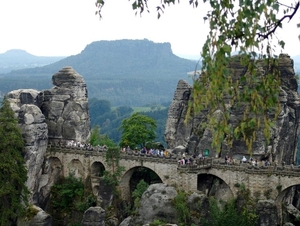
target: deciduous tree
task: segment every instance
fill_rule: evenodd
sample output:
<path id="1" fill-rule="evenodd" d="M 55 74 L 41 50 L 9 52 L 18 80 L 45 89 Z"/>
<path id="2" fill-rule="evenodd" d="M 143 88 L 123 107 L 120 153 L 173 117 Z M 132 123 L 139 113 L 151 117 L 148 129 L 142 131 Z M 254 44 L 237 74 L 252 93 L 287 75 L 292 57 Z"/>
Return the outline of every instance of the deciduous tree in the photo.
<path id="1" fill-rule="evenodd" d="M 8 100 L 4 98 L 0 112 L 0 184 L 0 225 L 5 226 L 15 224 L 16 218 L 24 213 L 27 203 L 29 193 L 25 183 L 27 179 L 27 171 L 25 167 L 25 161 L 22 154 L 24 143 L 20 129 L 18 127 L 17 120 L 14 116 L 14 113 L 10 107 Z"/>
<path id="2" fill-rule="evenodd" d="M 136 147 L 138 145 L 141 147 L 145 146 L 145 143 L 154 140 L 156 136 L 155 132 L 156 128 L 156 121 L 153 119 L 139 113 L 135 113 L 130 116 L 130 117 L 123 120 L 120 127 L 120 130 L 122 130 L 122 135 L 120 143 L 120 146 L 129 146 L 132 148 Z"/>

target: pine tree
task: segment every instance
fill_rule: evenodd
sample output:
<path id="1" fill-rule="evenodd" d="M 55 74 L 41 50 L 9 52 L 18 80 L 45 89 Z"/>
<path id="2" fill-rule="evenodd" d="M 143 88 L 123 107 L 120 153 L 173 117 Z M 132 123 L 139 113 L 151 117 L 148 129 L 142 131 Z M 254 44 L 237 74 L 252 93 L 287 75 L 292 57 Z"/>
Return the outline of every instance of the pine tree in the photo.
<path id="1" fill-rule="evenodd" d="M 14 225 L 18 216 L 21 216 L 25 209 L 27 202 L 29 192 L 25 184 L 27 177 L 27 171 L 25 167 L 25 161 L 22 155 L 22 151 L 24 146 L 24 143 L 20 129 L 18 127 L 17 120 L 14 116 L 14 113 L 10 107 L 8 100 L 4 98 L 0 112 L 0 214 L 0 226 Z"/>

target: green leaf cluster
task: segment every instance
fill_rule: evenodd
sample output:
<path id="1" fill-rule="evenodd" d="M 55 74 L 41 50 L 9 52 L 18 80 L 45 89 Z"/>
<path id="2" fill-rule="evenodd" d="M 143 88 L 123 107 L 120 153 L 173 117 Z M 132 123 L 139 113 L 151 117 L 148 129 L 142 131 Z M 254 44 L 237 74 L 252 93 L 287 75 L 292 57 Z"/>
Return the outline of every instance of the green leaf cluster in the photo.
<path id="1" fill-rule="evenodd" d="M 277 107 L 279 104 L 278 96 L 280 88 L 279 71 L 277 70 L 276 47 L 284 48 L 285 42 L 277 38 L 276 33 L 277 29 L 282 28 L 284 20 L 291 20 L 299 9 L 300 2 L 296 2 L 289 5 L 280 3 L 276 0 L 226 0 L 222 1 L 218 0 L 203 0 L 203 3 L 209 4 L 210 8 L 203 20 L 208 21 L 210 30 L 202 49 L 202 73 L 195 73 L 193 91 L 192 96 L 193 100 L 189 105 L 188 116 L 195 116 L 204 109 L 208 114 L 208 123 L 203 125 L 212 131 L 213 136 L 212 145 L 220 152 L 222 141 L 226 138 L 230 145 L 235 136 L 234 129 L 228 123 L 230 115 L 230 106 L 235 106 L 239 104 L 244 104 L 244 120 L 248 118 L 254 119 L 256 131 L 262 129 L 267 142 L 270 140 L 271 121 L 275 119 L 269 117 L 269 110 Z M 239 51 L 240 58 L 237 59 L 243 67 L 244 72 L 244 76 L 237 77 L 235 71 L 230 67 L 231 63 L 231 53 L 234 51 Z M 141 13 L 148 9 L 147 0 L 140 0 L 133 3 L 133 9 Z M 174 4 L 178 1 L 172 0 L 166 0 L 156 7 L 158 12 L 158 19 L 164 10 L 166 5 Z M 248 151 L 251 152 L 252 144 L 255 139 L 255 135 L 251 134 L 251 138 L 242 136 L 248 147 Z M 95 1 L 100 13 L 105 1 Z M 196 8 L 198 5 L 198 0 L 192 0 L 188 2 Z M 247 131 L 242 131 L 245 126 L 240 125 L 239 132 L 245 135 Z M 261 64 L 256 61 L 258 59 L 263 59 L 263 70 Z M 230 100 L 229 102 L 224 99 Z"/>
<path id="2" fill-rule="evenodd" d="M 90 138 L 89 142 L 92 146 L 96 146 L 98 145 L 102 146 L 105 145 L 110 148 L 111 147 L 116 147 L 117 145 L 114 141 L 109 138 L 106 134 L 100 134 L 100 125 L 99 127 L 98 125 L 93 128 L 92 129 Z"/>
<path id="3" fill-rule="evenodd" d="M 275 34 L 276 28 L 281 25 L 281 20 L 277 15 L 279 11 L 279 4 L 277 0 L 261 1 L 256 1 L 240 0 L 237 5 L 234 0 L 220 1 L 213 0 L 209 2 L 212 10 L 208 12 L 206 18 L 209 22 L 210 30 L 205 43 L 202 49 L 202 73 L 195 76 L 193 94 L 193 101 L 189 106 L 189 116 L 194 115 L 204 110 L 208 111 L 208 122 L 206 126 L 212 130 L 213 138 L 212 144 L 216 149 L 220 151 L 222 141 L 226 138 L 230 145 L 233 139 L 238 137 L 246 141 L 250 153 L 252 149 L 252 144 L 256 138 L 255 133 L 260 129 L 262 129 L 268 143 L 270 136 L 270 131 L 274 118 L 269 115 L 278 113 L 279 102 L 278 98 L 279 94 L 280 86 L 279 72 L 277 68 L 278 64 L 278 59 L 274 56 L 275 48 L 272 44 L 272 39 Z M 239 107 L 244 110 L 244 119 L 234 128 L 229 124 L 230 112 L 230 107 Z M 241 65 L 244 72 L 241 77 L 237 77 L 233 66 L 236 62 Z M 239 57 L 232 58 L 231 53 L 235 50 L 239 51 Z M 284 42 L 280 39 L 277 44 L 284 48 Z M 223 114 L 214 114 L 220 109 Z"/>
<path id="4" fill-rule="evenodd" d="M 51 188 L 50 194 L 50 198 L 49 211 L 53 217 L 53 223 L 57 225 L 62 225 L 65 219 L 71 223 L 80 223 L 82 217 L 85 210 L 92 206 L 96 206 L 97 203 L 96 198 L 92 193 L 92 192 L 86 189 L 82 181 L 70 175 L 69 177 L 65 178 L 60 178 Z"/>
<path id="5" fill-rule="evenodd" d="M 29 192 L 25 184 L 27 179 L 27 170 L 25 166 L 25 161 L 22 154 L 24 143 L 20 129 L 19 130 L 17 120 L 14 116 L 14 113 L 10 107 L 8 100 L 4 98 L 0 112 L 0 179 L 1 183 L 0 190 L 0 225 L 9 225 L 13 224 L 18 216 L 21 216 L 25 213 Z"/>
<path id="6" fill-rule="evenodd" d="M 117 187 L 119 184 L 122 174 L 125 169 L 124 167 L 119 165 L 120 155 L 120 151 L 119 147 L 115 147 L 113 148 L 108 148 L 108 150 L 106 152 L 106 161 L 107 165 L 111 168 L 109 170 L 105 170 L 103 180 L 105 184 L 111 187 L 114 194 L 114 195 L 118 195 L 117 188 Z"/>
<path id="7" fill-rule="evenodd" d="M 136 189 L 132 192 L 132 197 L 134 200 L 134 209 L 138 209 L 140 205 L 140 200 L 143 194 L 147 189 L 149 187 L 149 183 L 148 185 L 142 178 L 142 181 L 141 179 L 137 185 Z"/>
<path id="8" fill-rule="evenodd" d="M 243 210 L 237 209 L 235 200 L 231 200 L 227 202 L 225 202 L 221 205 L 219 205 L 218 201 L 212 197 L 211 197 L 209 201 L 209 215 L 210 213 L 209 219 L 204 219 L 204 225 L 215 226 L 230 226 L 234 225 L 245 226 L 251 226 L 256 225 L 258 218 L 258 217 L 254 212 L 250 210 L 250 211 L 245 208 L 241 208 Z"/>
<path id="9" fill-rule="evenodd" d="M 181 226 L 181 224 L 185 225 L 189 225 L 191 220 L 190 211 L 187 205 L 187 194 L 183 191 L 178 191 L 178 193 L 176 197 L 175 197 L 173 201 L 173 205 L 176 211 L 177 221 Z"/>
<path id="10" fill-rule="evenodd" d="M 120 142 L 120 146 L 130 146 L 132 150 L 133 149 L 138 146 L 141 147 L 145 146 L 146 142 L 153 141 L 156 137 L 155 131 L 156 129 L 156 121 L 153 119 L 141 114 L 137 112 L 133 114 L 128 118 L 124 119 L 121 124 L 120 129 L 122 132 L 122 136 Z"/>

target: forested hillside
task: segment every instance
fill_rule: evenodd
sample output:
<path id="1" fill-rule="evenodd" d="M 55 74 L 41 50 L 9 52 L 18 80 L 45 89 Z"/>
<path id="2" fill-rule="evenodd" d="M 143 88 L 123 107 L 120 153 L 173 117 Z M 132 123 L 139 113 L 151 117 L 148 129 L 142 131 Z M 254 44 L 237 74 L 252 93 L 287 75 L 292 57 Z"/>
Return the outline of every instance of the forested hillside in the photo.
<path id="1" fill-rule="evenodd" d="M 41 67 L 14 71 L 10 73 L 0 75 L 0 96 L 12 90 L 22 88 L 31 88 L 39 90 L 46 89 L 52 87 L 51 80 L 52 75 L 65 66 L 72 66 L 78 73 L 82 75 L 86 82 L 90 98 L 94 97 L 110 101 L 113 106 L 141 106 L 150 103 L 160 103 L 169 102 L 172 100 L 177 83 L 181 78 L 191 82 L 191 78 L 186 74 L 196 69 L 197 62 L 181 58 L 173 54 L 170 43 L 156 43 L 146 40 L 132 40 L 102 41 L 94 42 L 90 44 L 79 54 L 65 58 L 55 63 Z"/>
<path id="2" fill-rule="evenodd" d="M 100 133 L 108 136 L 113 141 L 118 144 L 122 135 L 119 129 L 121 125 L 123 119 L 128 118 L 134 112 L 133 108 L 126 106 L 120 106 L 113 109 L 110 102 L 106 100 L 99 100 L 95 98 L 91 98 L 93 99 L 89 99 L 89 108 L 91 120 L 91 124 L 92 128 L 96 126 L 100 126 Z M 143 114 L 155 120 L 157 124 L 156 133 L 156 137 L 155 141 L 159 142 L 165 145 L 164 136 L 165 128 L 168 112 L 168 108 L 171 103 L 167 103 L 163 106 L 151 106 L 150 111 L 139 111 Z"/>
<path id="3" fill-rule="evenodd" d="M 56 57 L 36 56 L 29 53 L 24 50 L 17 49 L 13 49 L 11 50 L 10 50 L 0 54 L 0 74 L 5 73 L 7 73 L 13 70 L 21 70 L 19 69 L 38 67 L 44 66 L 58 61 L 66 57 Z"/>

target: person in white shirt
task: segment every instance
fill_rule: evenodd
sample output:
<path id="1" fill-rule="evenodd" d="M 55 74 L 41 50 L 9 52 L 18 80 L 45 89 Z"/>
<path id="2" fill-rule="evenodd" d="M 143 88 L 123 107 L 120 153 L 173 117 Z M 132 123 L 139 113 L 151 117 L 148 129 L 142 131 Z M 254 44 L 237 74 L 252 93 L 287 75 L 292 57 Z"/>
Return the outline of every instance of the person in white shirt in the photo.
<path id="1" fill-rule="evenodd" d="M 244 156 L 243 155 L 242 162 L 244 163 L 248 162 L 247 161 L 246 157 Z"/>

